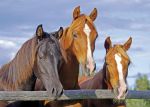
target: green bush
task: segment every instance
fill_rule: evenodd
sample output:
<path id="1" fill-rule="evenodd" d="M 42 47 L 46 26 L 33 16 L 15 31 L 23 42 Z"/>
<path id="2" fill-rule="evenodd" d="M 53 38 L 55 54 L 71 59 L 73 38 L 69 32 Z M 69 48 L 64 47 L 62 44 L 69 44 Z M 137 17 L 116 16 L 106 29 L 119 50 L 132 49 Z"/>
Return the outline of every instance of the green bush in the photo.
<path id="1" fill-rule="evenodd" d="M 136 79 L 136 83 L 134 89 L 135 90 L 150 90 L 150 81 L 149 81 L 147 76 L 145 75 L 138 75 L 140 76 Z M 144 99 L 129 99 L 125 102 L 127 103 L 127 107 L 150 107 L 150 100 Z"/>

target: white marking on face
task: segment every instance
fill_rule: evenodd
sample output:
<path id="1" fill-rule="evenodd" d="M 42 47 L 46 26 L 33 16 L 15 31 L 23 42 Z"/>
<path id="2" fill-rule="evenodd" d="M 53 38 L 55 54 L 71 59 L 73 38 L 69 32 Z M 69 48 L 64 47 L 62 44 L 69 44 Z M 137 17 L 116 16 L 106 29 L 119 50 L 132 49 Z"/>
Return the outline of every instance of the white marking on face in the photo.
<path id="1" fill-rule="evenodd" d="M 85 32 L 87 36 L 91 36 L 90 35 L 91 30 L 87 24 L 85 24 L 84 28 L 84 32 Z"/>
<path id="2" fill-rule="evenodd" d="M 123 80 L 123 75 L 122 68 L 121 59 L 122 61 L 120 54 L 115 54 L 115 58 L 117 65 L 117 67 L 119 75 L 119 80 Z"/>
<path id="3" fill-rule="evenodd" d="M 123 74 L 121 61 L 122 59 L 121 60 L 121 56 L 118 52 L 116 55 L 115 53 L 115 58 L 117 65 L 118 72 L 119 76 L 119 83 L 120 85 L 118 89 L 119 92 L 118 99 L 120 99 L 124 92 L 125 90 L 126 92 L 127 87 L 125 82 L 124 79 Z"/>
<path id="4" fill-rule="evenodd" d="M 92 52 L 91 51 L 90 38 L 90 34 L 91 30 L 87 24 L 85 24 L 84 31 L 87 37 L 87 49 L 88 47 L 87 52 L 87 57 L 91 57 L 92 53 L 91 55 Z"/>
<path id="5" fill-rule="evenodd" d="M 91 48 L 90 37 L 91 30 L 89 26 L 87 25 L 89 24 L 85 24 L 83 31 L 84 31 L 87 37 L 87 59 L 89 62 L 88 61 L 89 65 L 88 64 L 89 68 L 93 70 L 94 68 L 93 62 L 95 62 L 93 60 Z"/>

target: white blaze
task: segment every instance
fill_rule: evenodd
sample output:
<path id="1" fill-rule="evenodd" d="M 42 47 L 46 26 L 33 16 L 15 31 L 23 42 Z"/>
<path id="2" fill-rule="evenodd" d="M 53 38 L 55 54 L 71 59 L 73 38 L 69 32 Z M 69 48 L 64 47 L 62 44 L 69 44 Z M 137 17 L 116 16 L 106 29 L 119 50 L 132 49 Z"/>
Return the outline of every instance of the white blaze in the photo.
<path id="1" fill-rule="evenodd" d="M 84 30 L 84 31 L 87 36 L 87 58 L 93 57 L 92 56 L 91 48 L 90 41 L 90 34 L 91 30 L 87 24 L 85 24 L 85 26 L 83 30 Z"/>
<path id="2" fill-rule="evenodd" d="M 123 94 L 126 90 L 127 87 L 125 82 L 124 79 L 123 74 L 121 61 L 122 59 L 121 60 L 121 55 L 119 54 L 115 54 L 115 58 L 117 65 L 118 72 L 119 76 L 119 83 L 120 85 L 118 89 L 119 93 L 118 98 L 119 100 Z"/>
<path id="3" fill-rule="evenodd" d="M 123 75 L 122 68 L 121 59 L 122 61 L 120 54 L 115 54 L 115 58 L 117 65 L 117 67 L 119 75 L 119 80 L 123 80 Z"/>
<path id="4" fill-rule="evenodd" d="M 90 70 L 90 74 L 92 74 L 92 72 L 94 69 L 95 65 L 93 63 L 94 61 L 93 60 L 91 48 L 90 37 L 91 30 L 89 26 L 86 24 L 85 25 L 83 31 L 84 31 L 87 37 L 87 62 L 88 60 L 87 68 L 91 69 Z"/>

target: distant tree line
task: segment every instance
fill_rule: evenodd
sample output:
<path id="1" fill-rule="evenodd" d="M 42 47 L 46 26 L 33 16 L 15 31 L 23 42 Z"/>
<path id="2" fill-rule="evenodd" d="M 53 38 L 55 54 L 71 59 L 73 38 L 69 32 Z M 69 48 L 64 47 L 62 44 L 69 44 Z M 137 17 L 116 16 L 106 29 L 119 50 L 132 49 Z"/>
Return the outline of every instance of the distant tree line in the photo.
<path id="1" fill-rule="evenodd" d="M 138 77 L 137 77 L 135 85 L 133 90 L 150 90 L 150 81 L 148 79 L 148 75 L 138 75 Z M 126 103 L 127 103 L 127 107 L 150 107 L 150 100 L 146 99 L 128 99 Z"/>

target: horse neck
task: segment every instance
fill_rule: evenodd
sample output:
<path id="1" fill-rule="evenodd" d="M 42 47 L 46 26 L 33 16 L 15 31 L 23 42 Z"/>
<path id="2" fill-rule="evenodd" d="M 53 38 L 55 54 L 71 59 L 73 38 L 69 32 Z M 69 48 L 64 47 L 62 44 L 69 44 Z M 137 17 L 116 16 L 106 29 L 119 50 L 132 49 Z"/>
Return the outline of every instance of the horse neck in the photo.
<path id="1" fill-rule="evenodd" d="M 64 31 L 63 35 L 60 40 L 60 44 L 64 51 L 65 51 L 67 58 L 66 56 L 67 61 L 62 67 L 60 74 L 59 72 L 60 78 L 60 79 L 65 90 L 66 89 L 71 89 L 78 88 L 78 84 L 79 68 L 79 63 L 71 48 L 67 49 L 65 47 L 66 44 L 64 43 L 65 41 L 65 37 L 67 33 L 68 29 L 67 27 Z"/>
<path id="2" fill-rule="evenodd" d="M 36 41 L 35 39 L 37 38 L 33 38 L 29 40 L 23 44 L 23 45 L 16 55 L 14 59 L 7 64 L 4 65 L 0 70 L 0 89 L 7 90 L 17 90 L 19 86 L 20 89 L 20 85 L 24 83 L 22 82 L 26 82 L 28 78 L 30 78 L 32 74 L 32 70 L 34 63 L 35 51 L 36 51 L 35 47 Z"/>
<path id="3" fill-rule="evenodd" d="M 111 89 L 110 83 L 108 81 L 106 77 L 106 63 L 104 63 L 102 71 L 103 82 L 102 80 L 103 84 L 103 89 Z"/>

